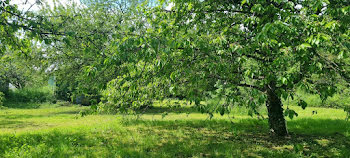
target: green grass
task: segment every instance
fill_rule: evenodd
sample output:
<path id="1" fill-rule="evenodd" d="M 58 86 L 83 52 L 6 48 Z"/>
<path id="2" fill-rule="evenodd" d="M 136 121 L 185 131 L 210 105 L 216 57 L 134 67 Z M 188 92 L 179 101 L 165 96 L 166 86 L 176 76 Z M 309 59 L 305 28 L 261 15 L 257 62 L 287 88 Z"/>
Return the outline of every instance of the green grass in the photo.
<path id="1" fill-rule="evenodd" d="M 169 109 L 169 107 L 156 107 L 147 111 L 141 116 L 101 115 L 89 115 L 81 118 L 79 112 L 88 108 L 74 105 L 65 106 L 40 104 L 31 108 L 10 108 L 0 110 L 0 157 L 350 157 L 350 122 L 345 121 L 346 114 L 343 110 L 312 107 L 303 110 L 299 107 L 289 106 L 300 114 L 292 120 L 288 119 L 288 127 L 291 134 L 291 138 L 273 138 L 268 135 L 267 120 L 254 118 L 247 116 L 244 108 L 237 108 L 231 116 L 226 116 L 215 115 L 214 119 L 209 119 L 208 115 L 195 112 L 188 115 L 187 112 L 194 112 L 190 108 Z M 165 111 L 174 111 L 163 118 Z M 313 111 L 318 111 L 313 115 Z"/>
<path id="2" fill-rule="evenodd" d="M 339 108 L 350 107 L 350 96 L 348 90 L 342 93 L 337 93 L 332 96 L 327 98 L 323 103 L 319 95 L 313 94 L 309 94 L 301 90 L 299 90 L 296 92 L 296 96 L 294 100 L 293 100 L 290 98 L 284 101 L 285 106 L 286 105 L 288 104 L 292 105 L 296 105 L 299 99 L 306 101 L 309 107 L 322 107 Z"/>

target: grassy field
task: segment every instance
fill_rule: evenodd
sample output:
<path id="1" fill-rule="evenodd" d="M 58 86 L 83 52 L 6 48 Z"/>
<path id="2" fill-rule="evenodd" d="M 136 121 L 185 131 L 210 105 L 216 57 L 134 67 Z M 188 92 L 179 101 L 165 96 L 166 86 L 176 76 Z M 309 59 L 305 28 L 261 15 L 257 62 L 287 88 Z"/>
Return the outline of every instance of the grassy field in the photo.
<path id="1" fill-rule="evenodd" d="M 259 119 L 248 116 L 244 108 L 238 108 L 229 116 L 223 116 L 215 115 L 214 119 L 209 119 L 207 114 L 193 113 L 188 115 L 189 108 L 169 109 L 175 112 L 167 114 L 163 119 L 164 112 L 170 110 L 165 107 L 156 107 L 148 111 L 143 116 L 97 115 L 89 115 L 82 118 L 79 113 L 88 107 L 49 105 L 10 105 L 17 108 L 0 109 L 0 157 L 350 157 L 350 122 L 345 121 L 346 114 L 343 110 L 311 107 L 303 110 L 299 107 L 290 107 L 298 112 L 299 116 L 292 120 L 288 119 L 288 126 L 291 136 L 287 138 L 273 138 L 268 135 L 267 119 Z M 317 110 L 317 114 L 312 113 Z"/>

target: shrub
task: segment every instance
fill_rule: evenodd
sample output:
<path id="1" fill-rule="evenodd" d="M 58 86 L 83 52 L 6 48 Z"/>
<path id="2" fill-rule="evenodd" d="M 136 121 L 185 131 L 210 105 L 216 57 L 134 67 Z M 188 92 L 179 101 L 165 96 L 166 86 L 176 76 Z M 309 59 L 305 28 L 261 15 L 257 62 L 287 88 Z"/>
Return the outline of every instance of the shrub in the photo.
<path id="1" fill-rule="evenodd" d="M 152 99 L 158 99 L 162 95 L 154 89 L 162 83 L 155 81 L 149 84 L 144 84 L 147 82 L 144 82 L 145 78 L 130 79 L 130 78 L 119 77 L 109 82 L 106 89 L 102 91 L 102 96 L 100 104 L 98 106 L 98 112 L 115 113 L 132 113 L 136 110 L 143 109 L 152 106 Z"/>
<path id="2" fill-rule="evenodd" d="M 4 105 L 3 104 L 5 100 L 5 96 L 3 92 L 0 92 L 0 107 Z"/>
<path id="3" fill-rule="evenodd" d="M 130 110 L 134 110 L 141 106 L 145 105 L 149 102 L 143 102 L 147 99 L 144 99 L 145 96 L 141 92 L 143 87 L 139 86 L 133 86 L 133 84 L 129 81 L 124 78 L 119 78 L 115 79 L 108 83 L 107 89 L 103 91 L 103 102 L 106 102 L 104 103 L 100 103 L 99 108 L 100 106 L 100 110 L 110 113 L 111 112 L 127 112 Z M 140 93 L 134 93 L 138 91 L 133 89 L 138 89 Z"/>
<path id="4" fill-rule="evenodd" d="M 55 101 L 55 98 L 53 90 L 51 87 L 29 87 L 27 88 L 12 90 L 9 92 L 9 101 L 12 102 L 31 102 L 38 103 L 47 102 L 51 102 Z"/>
<path id="5" fill-rule="evenodd" d="M 85 106 L 96 105 L 99 101 L 100 103 L 100 99 L 101 97 L 99 95 L 78 93 L 76 94 L 71 95 L 71 102 L 75 104 L 79 104 Z"/>

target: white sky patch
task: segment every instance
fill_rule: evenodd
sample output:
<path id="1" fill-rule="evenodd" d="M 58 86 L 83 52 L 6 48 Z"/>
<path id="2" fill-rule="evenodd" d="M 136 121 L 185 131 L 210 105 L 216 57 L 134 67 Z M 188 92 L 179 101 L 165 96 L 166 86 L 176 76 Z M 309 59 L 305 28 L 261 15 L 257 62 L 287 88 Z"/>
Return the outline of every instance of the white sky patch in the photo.
<path id="1" fill-rule="evenodd" d="M 169 4 L 165 9 L 169 11 L 173 8 L 175 4 L 173 2 L 169 3 Z"/>
<path id="2" fill-rule="evenodd" d="M 246 31 L 248 29 L 243 25 L 245 24 L 240 24 L 240 30 L 242 31 Z"/>
<path id="3" fill-rule="evenodd" d="M 31 11 L 36 11 L 40 10 L 40 9 L 43 5 L 45 6 L 46 4 L 52 8 L 56 5 L 65 5 L 63 6 L 71 5 L 74 3 L 78 4 L 78 5 L 82 4 L 80 2 L 80 0 L 11 0 L 10 3 L 11 4 L 16 4 L 18 7 L 18 9 L 24 12 Z"/>
<path id="4" fill-rule="evenodd" d="M 301 4 L 297 4 L 295 7 L 296 10 L 297 8 L 299 11 L 302 7 L 302 5 Z"/>

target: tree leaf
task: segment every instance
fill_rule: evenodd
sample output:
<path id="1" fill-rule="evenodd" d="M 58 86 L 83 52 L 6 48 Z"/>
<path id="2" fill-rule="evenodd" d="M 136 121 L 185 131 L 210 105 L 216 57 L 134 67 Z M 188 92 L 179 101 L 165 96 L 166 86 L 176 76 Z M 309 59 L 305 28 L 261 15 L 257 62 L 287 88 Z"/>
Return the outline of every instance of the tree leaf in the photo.
<path id="1" fill-rule="evenodd" d="M 304 110 L 307 106 L 307 103 L 303 100 L 300 99 L 298 102 L 298 106 L 301 106 Z"/>

